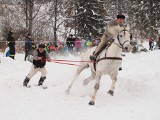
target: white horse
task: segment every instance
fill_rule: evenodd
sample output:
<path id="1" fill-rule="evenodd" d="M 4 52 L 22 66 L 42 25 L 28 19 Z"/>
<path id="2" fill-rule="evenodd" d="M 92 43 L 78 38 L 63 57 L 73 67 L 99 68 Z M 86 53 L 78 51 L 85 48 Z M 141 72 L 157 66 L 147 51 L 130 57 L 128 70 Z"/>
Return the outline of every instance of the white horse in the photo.
<path id="1" fill-rule="evenodd" d="M 96 94 L 99 88 L 101 76 L 103 75 L 107 75 L 107 74 L 111 77 L 112 81 L 112 83 L 109 91 L 107 92 L 113 96 L 118 73 L 119 69 L 119 68 L 121 65 L 122 60 L 121 55 L 122 49 L 124 49 L 128 51 L 128 52 L 130 51 L 132 47 L 130 43 L 130 35 L 129 28 L 128 26 L 126 27 L 120 27 L 119 30 L 117 37 L 111 45 L 100 53 L 101 54 L 97 57 L 96 64 L 95 62 L 91 62 L 89 58 L 91 54 L 95 51 L 96 47 L 94 47 L 89 50 L 84 54 L 81 56 L 81 60 L 87 62 L 81 62 L 72 81 L 68 87 L 69 88 L 65 91 L 68 93 L 69 93 L 72 86 L 74 82 L 82 71 L 86 68 L 90 67 L 91 69 L 91 75 L 87 78 L 84 80 L 83 84 L 86 85 L 92 80 L 95 80 L 94 92 L 89 103 L 89 105 L 94 105 L 95 103 Z"/>

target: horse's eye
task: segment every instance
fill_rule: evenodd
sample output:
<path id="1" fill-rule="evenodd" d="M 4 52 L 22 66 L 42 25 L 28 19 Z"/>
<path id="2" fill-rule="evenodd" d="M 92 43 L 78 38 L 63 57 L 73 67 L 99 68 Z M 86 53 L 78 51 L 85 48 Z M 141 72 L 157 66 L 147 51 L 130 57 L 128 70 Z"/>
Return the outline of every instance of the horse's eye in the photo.
<path id="1" fill-rule="evenodd" d="M 122 37 L 122 35 L 119 36 Z"/>

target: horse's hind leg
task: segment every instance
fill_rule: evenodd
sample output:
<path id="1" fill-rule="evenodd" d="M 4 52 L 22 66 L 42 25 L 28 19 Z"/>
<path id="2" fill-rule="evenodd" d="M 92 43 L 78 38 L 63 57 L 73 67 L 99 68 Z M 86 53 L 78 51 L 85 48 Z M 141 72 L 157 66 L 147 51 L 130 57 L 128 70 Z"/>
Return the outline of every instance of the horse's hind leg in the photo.
<path id="1" fill-rule="evenodd" d="M 89 77 L 84 80 L 83 85 L 87 85 L 90 81 L 95 79 L 95 74 L 96 76 L 95 72 L 91 71 L 91 75 Z"/>
<path id="2" fill-rule="evenodd" d="M 78 77 L 81 72 L 86 68 L 88 67 L 88 64 L 83 64 L 85 63 L 81 64 L 80 65 L 77 70 L 76 73 L 73 78 L 70 84 L 69 85 L 67 91 L 66 89 L 66 93 L 69 93 L 72 86 L 74 82 Z"/>

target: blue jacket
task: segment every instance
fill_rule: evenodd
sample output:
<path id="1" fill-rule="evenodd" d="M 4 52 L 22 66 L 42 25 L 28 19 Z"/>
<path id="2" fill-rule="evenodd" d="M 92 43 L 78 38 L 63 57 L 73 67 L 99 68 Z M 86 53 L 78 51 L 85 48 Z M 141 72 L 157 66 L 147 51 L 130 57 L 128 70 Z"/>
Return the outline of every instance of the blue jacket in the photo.
<path id="1" fill-rule="evenodd" d="M 25 40 L 25 50 L 29 51 L 32 50 L 32 39 L 28 37 L 26 37 Z"/>

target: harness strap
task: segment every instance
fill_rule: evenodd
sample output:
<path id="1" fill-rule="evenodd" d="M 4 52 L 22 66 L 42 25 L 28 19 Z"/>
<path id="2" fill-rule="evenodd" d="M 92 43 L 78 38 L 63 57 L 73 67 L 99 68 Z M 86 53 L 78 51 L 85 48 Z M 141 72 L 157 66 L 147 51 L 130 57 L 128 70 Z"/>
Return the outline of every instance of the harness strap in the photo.
<path id="1" fill-rule="evenodd" d="M 104 57 L 99 59 L 96 61 L 98 64 L 99 61 L 107 59 L 112 60 L 122 60 L 122 58 L 118 57 Z"/>
<path id="2" fill-rule="evenodd" d="M 96 65 L 99 61 L 108 59 L 109 60 L 122 60 L 122 58 L 118 57 L 105 57 L 101 58 L 97 60 L 93 63 L 94 65 L 94 69 L 96 72 Z"/>
<path id="3" fill-rule="evenodd" d="M 110 45 L 106 44 L 100 49 L 102 50 L 98 50 L 100 51 L 96 53 L 96 58 L 97 60 L 97 56 L 105 49 L 107 50 L 109 46 L 110 48 L 111 43 Z M 96 72 L 96 61 L 97 63 L 96 59 L 93 63 L 94 69 Z M 106 54 L 105 52 L 105 56 L 106 58 Z"/>
<path id="4" fill-rule="evenodd" d="M 109 37 L 104 33 L 107 38 Z"/>

